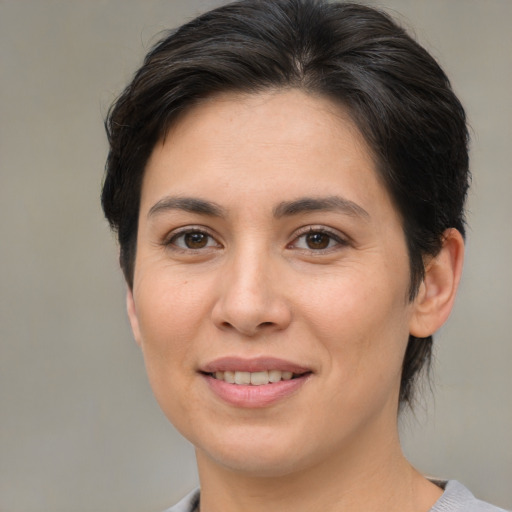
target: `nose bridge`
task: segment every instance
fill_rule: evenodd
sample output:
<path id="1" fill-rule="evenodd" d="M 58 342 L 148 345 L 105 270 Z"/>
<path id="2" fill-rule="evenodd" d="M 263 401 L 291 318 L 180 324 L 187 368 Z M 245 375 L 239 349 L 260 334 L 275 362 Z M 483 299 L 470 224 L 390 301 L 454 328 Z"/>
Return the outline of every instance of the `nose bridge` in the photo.
<path id="1" fill-rule="evenodd" d="M 291 319 L 289 309 L 276 280 L 278 261 L 278 256 L 273 254 L 266 243 L 261 240 L 248 239 L 238 244 L 227 260 L 219 285 L 220 294 L 214 309 L 214 321 L 220 328 L 232 328 L 245 335 L 254 335 L 262 330 L 277 329 L 284 329 Z"/>

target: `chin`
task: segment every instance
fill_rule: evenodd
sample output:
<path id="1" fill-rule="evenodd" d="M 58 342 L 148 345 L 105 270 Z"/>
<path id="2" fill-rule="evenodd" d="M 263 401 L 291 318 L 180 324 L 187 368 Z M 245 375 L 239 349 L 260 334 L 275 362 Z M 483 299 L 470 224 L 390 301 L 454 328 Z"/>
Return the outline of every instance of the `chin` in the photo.
<path id="1" fill-rule="evenodd" d="M 216 453 L 207 455 L 217 464 L 232 472 L 236 472 L 237 474 L 260 478 L 271 478 L 282 477 L 297 472 L 300 467 L 305 463 L 297 458 L 297 454 L 296 450 L 289 450 L 286 454 L 277 455 L 274 453 L 268 453 L 264 454 L 246 450 L 245 454 L 235 453 Z"/>
<path id="2" fill-rule="evenodd" d="M 214 439 L 206 440 L 191 439 L 196 448 L 199 457 L 205 457 L 228 470 L 241 474 L 254 477 L 281 477 L 296 471 L 307 462 L 307 455 L 304 451 L 304 440 L 294 440 L 294 435 L 278 435 L 274 432 L 258 431 L 254 429 L 250 432 L 242 432 L 238 428 L 239 432 L 232 432 L 228 435 Z"/>

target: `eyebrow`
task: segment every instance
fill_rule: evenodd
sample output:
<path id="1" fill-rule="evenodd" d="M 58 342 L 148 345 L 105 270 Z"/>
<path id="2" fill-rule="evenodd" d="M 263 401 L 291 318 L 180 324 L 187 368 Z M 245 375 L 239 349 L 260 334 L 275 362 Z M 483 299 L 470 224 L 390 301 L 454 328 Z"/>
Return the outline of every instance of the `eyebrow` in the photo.
<path id="1" fill-rule="evenodd" d="M 182 210 L 191 213 L 216 217 L 222 217 L 226 216 L 226 212 L 224 208 L 213 202 L 197 198 L 187 197 L 172 197 L 168 196 L 160 200 L 151 207 L 147 215 L 149 217 L 153 216 L 160 213 L 172 210 Z"/>
<path id="2" fill-rule="evenodd" d="M 346 215 L 360 217 L 366 219 L 370 218 L 368 212 L 356 203 L 340 196 L 328 196 L 326 197 L 304 197 L 294 200 L 279 203 L 273 210 L 274 217 L 279 218 L 292 216 L 317 211 L 338 211 Z M 151 207 L 147 215 L 149 217 L 171 210 L 180 210 L 201 215 L 217 217 L 227 217 L 227 212 L 223 207 L 214 202 L 192 197 L 176 197 L 168 196 L 160 200 Z"/>
<path id="3" fill-rule="evenodd" d="M 274 216 L 277 218 L 290 216 L 317 211 L 337 211 L 350 216 L 360 217 L 366 220 L 370 218 L 369 213 L 356 203 L 340 196 L 328 196 L 326 197 L 305 197 L 290 201 L 282 202 L 274 208 Z"/>

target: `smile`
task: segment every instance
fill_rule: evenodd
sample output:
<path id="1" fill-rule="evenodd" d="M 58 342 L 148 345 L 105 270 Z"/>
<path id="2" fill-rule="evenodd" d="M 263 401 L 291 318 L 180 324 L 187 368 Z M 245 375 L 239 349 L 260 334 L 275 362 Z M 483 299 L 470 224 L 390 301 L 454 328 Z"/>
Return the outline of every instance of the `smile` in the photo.
<path id="1" fill-rule="evenodd" d="M 230 384 L 259 386 L 277 382 L 290 380 L 299 376 L 298 374 L 294 375 L 293 372 L 277 370 L 266 370 L 262 371 L 253 372 L 243 371 L 218 371 L 210 375 L 216 379 Z"/>
<path id="2" fill-rule="evenodd" d="M 292 397 L 308 382 L 313 375 L 312 369 L 284 360 L 272 357 L 262 357 L 247 359 L 236 357 L 223 357 L 200 367 L 199 372 L 210 390 L 221 401 L 237 408 L 256 408 L 267 407 Z"/>

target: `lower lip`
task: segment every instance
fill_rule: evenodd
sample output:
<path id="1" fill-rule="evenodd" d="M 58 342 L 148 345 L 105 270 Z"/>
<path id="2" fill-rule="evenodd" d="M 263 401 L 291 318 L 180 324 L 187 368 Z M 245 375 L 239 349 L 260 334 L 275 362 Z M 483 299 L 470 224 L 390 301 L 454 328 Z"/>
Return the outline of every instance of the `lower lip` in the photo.
<path id="1" fill-rule="evenodd" d="M 296 393 L 309 378 L 311 374 L 305 374 L 302 376 L 287 380 L 257 386 L 253 385 L 245 385 L 231 384 L 208 375 L 203 376 L 209 387 L 219 398 L 233 406 L 244 408 L 260 408 L 269 406 L 290 396 Z"/>

